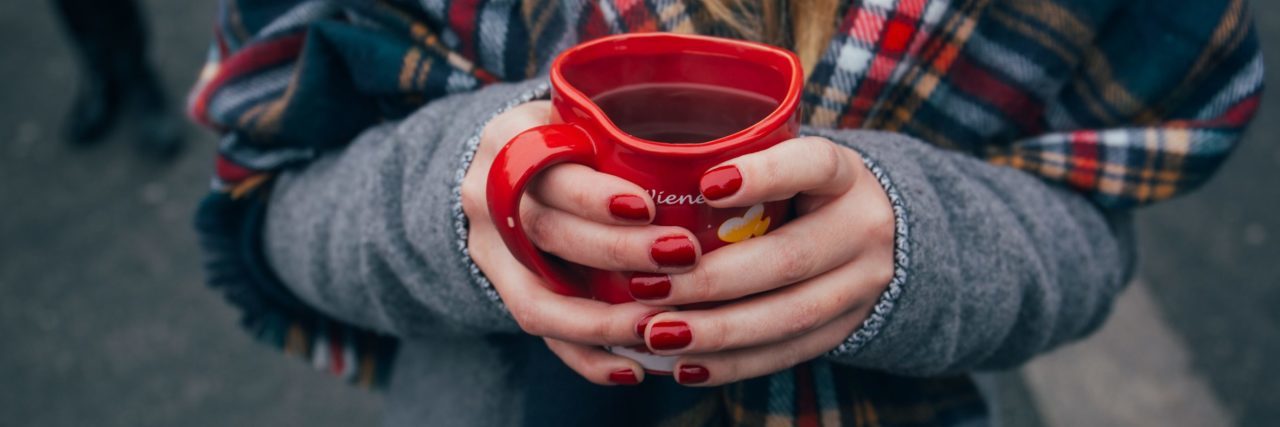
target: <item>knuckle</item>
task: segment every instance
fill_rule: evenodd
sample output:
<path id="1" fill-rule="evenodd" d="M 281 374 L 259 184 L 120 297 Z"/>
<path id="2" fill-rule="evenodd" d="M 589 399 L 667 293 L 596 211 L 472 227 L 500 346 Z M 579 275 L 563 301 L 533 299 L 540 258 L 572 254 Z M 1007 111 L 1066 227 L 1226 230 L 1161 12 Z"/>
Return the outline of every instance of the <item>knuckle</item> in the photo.
<path id="1" fill-rule="evenodd" d="M 616 233 L 615 235 L 608 238 L 605 244 L 604 253 L 607 258 L 606 261 L 613 267 L 620 269 L 626 269 L 631 263 L 627 263 L 630 244 L 630 239 L 625 235 L 621 233 Z"/>
<path id="2" fill-rule="evenodd" d="M 549 252 L 557 253 L 559 240 L 553 229 L 554 227 L 549 215 L 541 209 L 526 209 L 522 215 L 524 218 L 524 227 L 530 239 L 540 248 Z"/>
<path id="3" fill-rule="evenodd" d="M 531 335 L 538 336 L 545 336 L 547 332 L 545 319 L 536 309 L 526 309 L 524 310 L 512 310 L 512 314 L 516 321 L 523 331 Z"/>
<path id="4" fill-rule="evenodd" d="M 821 309 L 828 315 L 838 315 L 846 313 L 852 308 L 860 303 L 859 296 L 856 292 L 838 292 L 824 299 Z"/>
<path id="5" fill-rule="evenodd" d="M 461 190 L 461 202 L 464 213 L 468 218 L 474 221 L 488 216 L 485 192 L 482 185 L 472 180 L 473 181 L 464 183 Z"/>
<path id="6" fill-rule="evenodd" d="M 595 206 L 594 200 L 587 186 L 581 186 L 579 185 L 569 188 L 567 193 L 569 200 L 568 200 L 574 210 L 575 209 L 580 210 L 582 214 L 590 213 Z"/>
<path id="7" fill-rule="evenodd" d="M 703 321 L 701 330 L 707 332 L 696 335 L 700 343 L 699 347 L 708 352 L 717 352 L 727 349 L 730 341 L 726 338 L 728 329 L 722 321 L 714 320 Z"/>
<path id="8" fill-rule="evenodd" d="M 812 268 L 812 258 L 807 255 L 804 251 L 800 249 L 801 245 L 790 245 L 777 253 L 777 265 L 779 277 L 789 284 L 797 282 L 806 278 L 809 276 Z"/>
<path id="9" fill-rule="evenodd" d="M 482 150 L 490 150 L 496 152 L 498 148 L 506 144 L 509 139 L 515 135 L 512 124 L 515 110 L 513 110 L 497 115 L 482 127 L 480 138 Z"/>
<path id="10" fill-rule="evenodd" d="M 543 200 L 556 201 L 557 207 L 566 210 L 574 211 L 590 206 L 591 202 L 588 186 L 579 185 L 580 180 L 577 175 L 576 164 L 561 164 L 553 167 L 544 174 L 538 182 L 538 191 Z"/>
<path id="11" fill-rule="evenodd" d="M 779 156 L 769 155 L 760 157 L 759 168 L 755 171 L 760 177 L 759 181 L 761 185 L 760 191 L 768 188 L 773 188 L 781 177 L 784 163 Z"/>
<path id="12" fill-rule="evenodd" d="M 709 264 L 703 264 L 696 267 L 686 276 L 688 280 L 684 290 L 685 298 L 692 302 L 701 302 L 711 300 L 715 295 L 713 277 L 714 276 L 709 270 Z M 677 291 L 681 289 L 677 288 Z"/>
<path id="13" fill-rule="evenodd" d="M 896 225 L 896 219 L 890 206 L 883 209 L 874 209 L 869 214 L 869 218 L 871 230 L 879 241 L 890 240 L 894 238 L 896 233 L 895 227 Z"/>
<path id="14" fill-rule="evenodd" d="M 611 331 L 614 329 L 612 319 L 607 319 L 595 322 L 590 329 L 590 334 L 595 344 L 610 345 L 614 344 Z"/>
<path id="15" fill-rule="evenodd" d="M 818 326 L 822 317 L 823 303 L 816 301 L 812 301 L 796 304 L 792 319 L 788 324 L 788 335 L 811 331 Z"/>
<path id="16" fill-rule="evenodd" d="M 801 346 L 785 346 L 780 352 L 780 359 L 778 365 L 774 368 L 779 371 L 793 367 L 808 360 L 808 359 L 801 350 Z"/>
<path id="17" fill-rule="evenodd" d="M 840 178 L 844 156 L 842 156 L 841 149 L 834 144 L 821 139 L 815 139 L 812 145 L 816 145 L 814 152 L 819 153 L 821 158 L 817 159 L 821 182 L 832 182 Z"/>

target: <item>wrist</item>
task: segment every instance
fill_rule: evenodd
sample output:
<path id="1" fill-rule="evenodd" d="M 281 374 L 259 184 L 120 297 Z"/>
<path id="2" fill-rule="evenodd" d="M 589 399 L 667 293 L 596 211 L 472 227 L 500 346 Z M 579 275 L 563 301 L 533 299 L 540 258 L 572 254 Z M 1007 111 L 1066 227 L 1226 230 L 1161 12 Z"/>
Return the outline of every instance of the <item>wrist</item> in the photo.
<path id="1" fill-rule="evenodd" d="M 908 217 L 907 209 L 891 178 L 879 164 L 854 148 L 844 147 L 850 154 L 852 160 L 860 163 L 860 174 L 855 191 L 863 191 L 862 200 L 878 200 L 866 206 L 873 211 L 868 214 L 884 217 L 883 225 L 873 228 L 869 238 L 876 242 L 873 251 L 882 252 L 885 261 L 877 269 L 884 270 L 873 274 L 885 276 L 883 289 L 874 304 L 863 306 L 856 311 L 860 324 L 846 339 L 829 352 L 826 356 L 839 358 L 852 356 L 878 336 L 893 312 L 896 302 L 903 292 L 907 277 L 910 251 Z"/>
<path id="2" fill-rule="evenodd" d="M 538 99 L 544 99 L 549 96 L 549 85 L 545 82 L 536 85 L 525 91 L 494 112 L 486 119 L 481 121 L 464 143 L 453 189 L 453 227 L 456 239 L 455 246 L 460 253 L 464 266 L 472 283 L 483 292 L 487 299 L 504 312 L 508 312 L 499 294 L 470 254 L 471 219 L 475 218 L 477 222 L 488 221 L 487 208 L 484 189 L 492 156 L 501 147 L 494 147 L 491 152 L 480 153 L 483 137 L 495 135 L 485 132 L 498 130 L 490 126 L 495 119 L 512 110 Z M 478 153 L 482 155 L 481 161 L 476 161 Z"/>

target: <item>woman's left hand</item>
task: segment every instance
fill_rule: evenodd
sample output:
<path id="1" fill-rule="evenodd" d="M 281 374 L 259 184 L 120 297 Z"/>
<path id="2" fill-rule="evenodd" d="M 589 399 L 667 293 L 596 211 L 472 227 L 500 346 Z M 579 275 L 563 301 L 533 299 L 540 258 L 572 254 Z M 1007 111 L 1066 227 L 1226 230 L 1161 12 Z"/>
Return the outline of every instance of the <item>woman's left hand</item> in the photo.
<path id="1" fill-rule="evenodd" d="M 742 207 L 794 197 L 797 218 L 766 235 L 723 247 L 704 255 L 692 271 L 668 275 L 669 283 L 664 287 L 661 276 L 632 282 L 632 295 L 660 298 L 641 299 L 646 304 L 669 306 L 712 301 L 730 301 L 714 308 L 660 313 L 650 319 L 644 335 L 649 348 L 660 355 L 680 355 L 675 374 L 680 384 L 703 386 L 723 384 L 773 373 L 815 358 L 839 345 L 866 319 L 893 276 L 894 214 L 887 196 L 858 153 L 821 137 L 805 137 L 786 141 L 767 150 L 739 157 L 712 168 L 702 179 L 702 190 L 713 207 Z"/>

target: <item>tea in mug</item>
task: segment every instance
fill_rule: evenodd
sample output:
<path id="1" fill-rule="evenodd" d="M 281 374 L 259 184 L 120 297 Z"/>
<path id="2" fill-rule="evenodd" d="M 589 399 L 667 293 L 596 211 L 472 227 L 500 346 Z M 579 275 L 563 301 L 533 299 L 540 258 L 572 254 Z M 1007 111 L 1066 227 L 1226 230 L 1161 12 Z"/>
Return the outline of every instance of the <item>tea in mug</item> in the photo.
<path id="1" fill-rule="evenodd" d="M 682 144 L 707 142 L 732 134 L 756 124 L 775 110 L 779 104 L 777 100 L 755 93 L 731 88 L 691 83 L 647 83 L 626 86 L 601 93 L 592 99 L 618 128 L 631 135 L 655 142 Z"/>

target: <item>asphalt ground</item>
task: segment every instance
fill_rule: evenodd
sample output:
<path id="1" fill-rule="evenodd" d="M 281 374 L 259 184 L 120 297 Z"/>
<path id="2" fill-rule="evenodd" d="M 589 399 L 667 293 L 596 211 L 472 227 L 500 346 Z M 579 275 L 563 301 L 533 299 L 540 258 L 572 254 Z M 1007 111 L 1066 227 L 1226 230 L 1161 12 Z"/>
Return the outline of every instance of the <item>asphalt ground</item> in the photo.
<path id="1" fill-rule="evenodd" d="M 1148 284 L 1167 321 L 1187 342 L 1192 354 L 1192 366 L 1207 378 L 1221 401 L 1242 425 L 1275 425 L 1280 415 L 1280 214 L 1280 64 L 1270 62 L 1265 77 L 1269 89 L 1264 95 L 1263 106 L 1245 141 L 1209 183 L 1191 195 L 1139 212 L 1141 278 Z M 1251 1 L 1265 58 L 1280 58 L 1280 1 Z"/>
<path id="2" fill-rule="evenodd" d="M 174 163 L 164 164 L 138 157 L 125 128 L 99 146 L 76 150 L 61 142 L 58 128 L 74 93 L 78 67 L 47 2 L 0 1 L 0 337 L 0 424 L 54 426 L 374 425 L 382 404 L 377 395 L 353 389 L 254 343 L 236 327 L 234 311 L 203 286 L 191 220 L 193 208 L 208 186 L 214 140 L 208 132 L 188 127 L 189 150 Z M 1119 309 L 1155 313 L 1146 317 L 1116 315 L 1107 332 L 1081 345 L 1124 351 L 1182 354 L 1189 375 L 1197 379 L 1231 424 L 1272 426 L 1280 413 L 1280 295 L 1280 146 L 1273 141 L 1280 130 L 1280 94 L 1271 90 L 1247 140 L 1212 182 L 1196 193 L 1140 212 L 1141 277 L 1152 304 L 1121 304 Z M 153 57 L 175 101 L 180 102 L 204 58 L 215 2 L 167 2 L 145 1 L 151 23 Z M 1027 376 L 1034 387 L 1027 388 L 1016 373 L 999 377 L 1022 420 L 1035 420 L 1041 412 L 1054 424 L 1072 424 L 1071 412 L 1051 407 L 1063 400 L 1045 397 L 1072 391 L 1045 377 L 1093 381 L 1070 370 L 1097 370 L 1095 358 L 1066 356 L 1072 363 L 1053 364 L 1056 354 Z M 1254 1 L 1260 31 L 1268 57 L 1280 57 L 1280 2 Z M 1171 333 L 1160 341 L 1178 349 L 1167 353 L 1143 344 L 1153 340 L 1145 323 Z M 1111 405 L 1141 407 L 1119 394 Z M 1271 68 L 1266 79 L 1276 83 L 1280 68 Z"/>
<path id="3" fill-rule="evenodd" d="M 196 204 L 207 190 L 215 141 L 209 132 L 189 126 L 189 150 L 173 164 L 158 163 L 138 156 L 125 127 L 100 145 L 76 150 L 61 142 L 60 123 L 75 91 L 78 68 L 48 2 L 0 1 L 0 156 L 0 316 L 0 391 L 0 425 L 63 426 L 200 426 L 279 425 L 346 426 L 375 424 L 382 404 L 376 395 L 348 387 L 253 342 L 236 326 L 236 312 L 204 286 L 191 218 Z M 216 2 L 145 1 L 152 27 L 152 53 L 175 103 L 180 103 L 204 59 Z"/>

